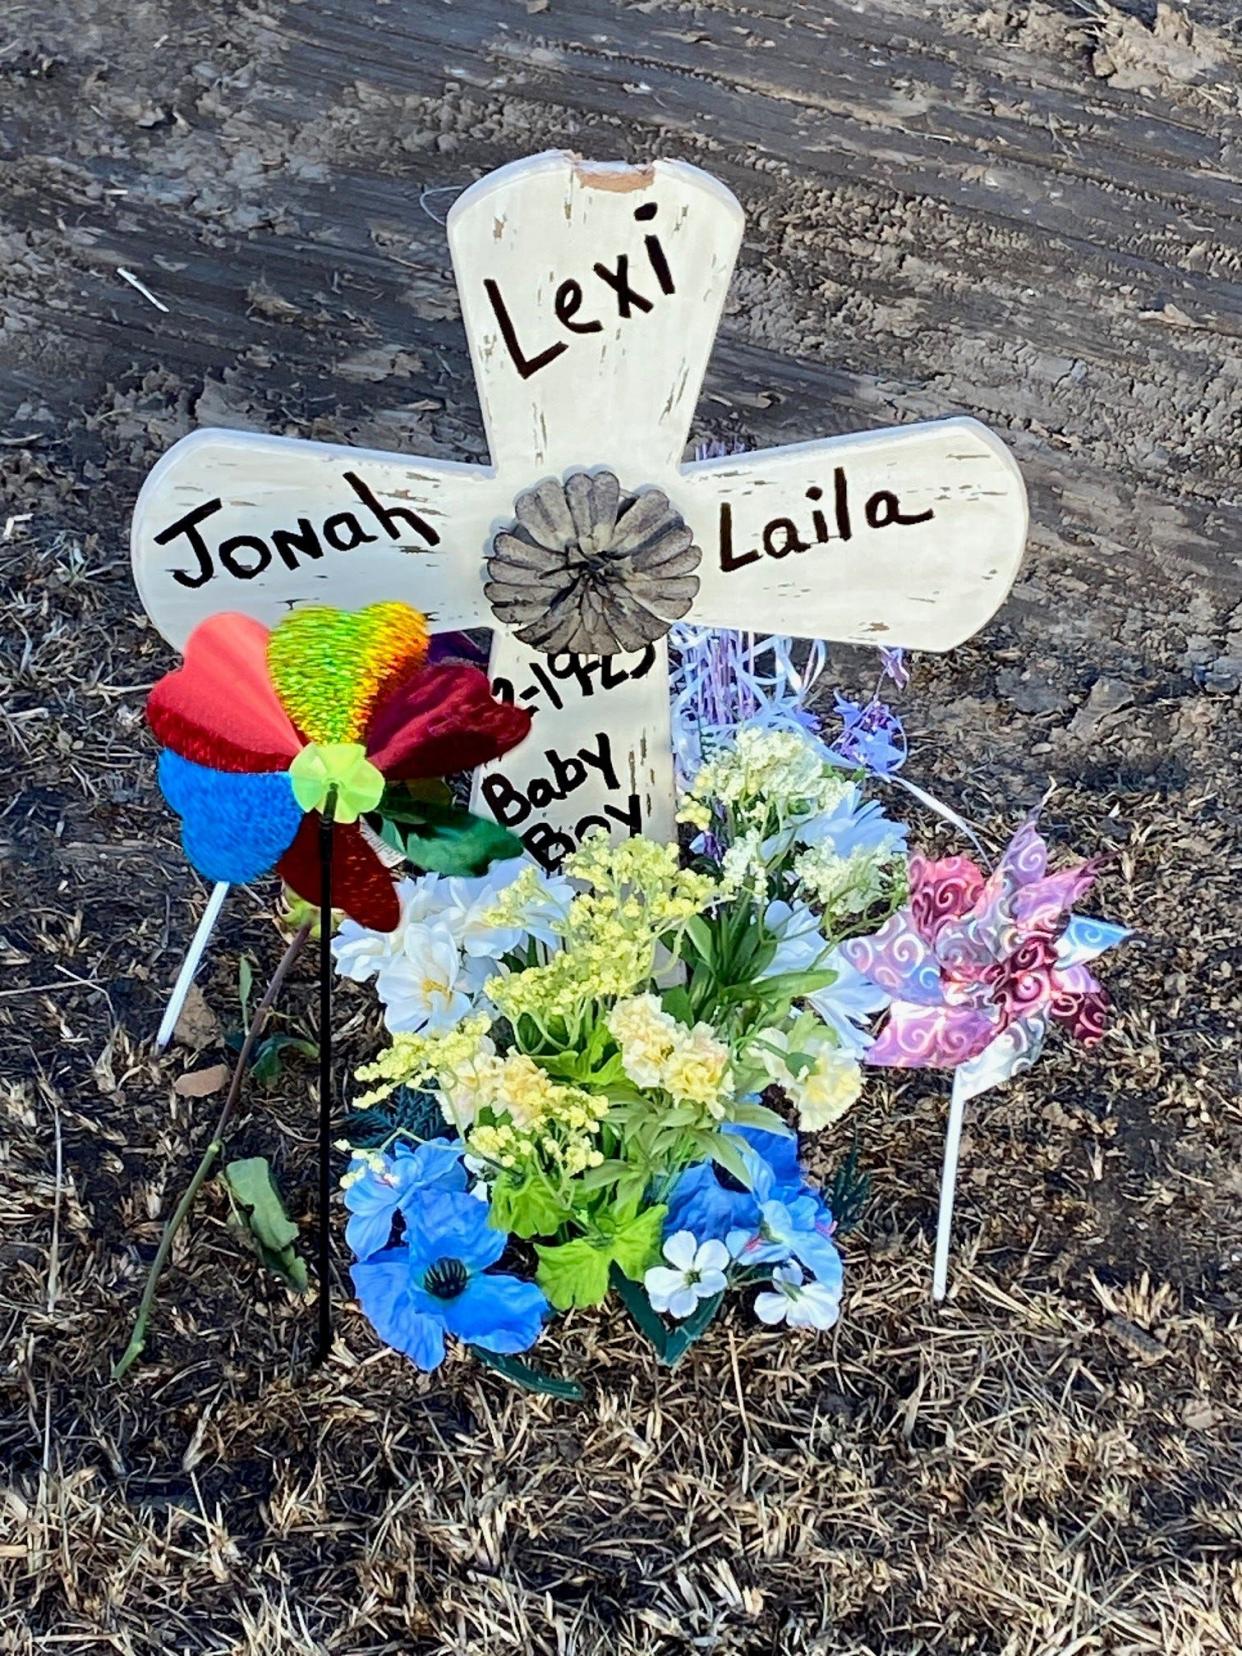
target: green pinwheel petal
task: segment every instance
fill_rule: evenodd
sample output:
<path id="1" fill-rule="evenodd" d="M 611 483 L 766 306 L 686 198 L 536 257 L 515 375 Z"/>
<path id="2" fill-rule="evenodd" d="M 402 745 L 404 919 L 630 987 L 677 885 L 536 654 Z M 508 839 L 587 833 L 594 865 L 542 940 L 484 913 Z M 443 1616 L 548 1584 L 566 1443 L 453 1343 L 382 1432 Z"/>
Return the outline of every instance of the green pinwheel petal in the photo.
<path id="1" fill-rule="evenodd" d="M 361 815 L 376 808 L 384 794 L 385 781 L 381 772 L 368 759 L 361 743 L 310 743 L 296 756 L 288 771 L 296 801 L 304 811 L 322 810 L 331 794 L 335 794 L 334 821 L 352 824 Z"/>

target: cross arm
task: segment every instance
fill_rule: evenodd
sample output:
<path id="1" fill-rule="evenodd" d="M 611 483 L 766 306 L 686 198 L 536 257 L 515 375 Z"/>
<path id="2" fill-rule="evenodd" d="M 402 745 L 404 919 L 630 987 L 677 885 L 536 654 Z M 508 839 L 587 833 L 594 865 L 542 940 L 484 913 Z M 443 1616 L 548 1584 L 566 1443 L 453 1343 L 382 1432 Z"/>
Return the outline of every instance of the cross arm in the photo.
<path id="1" fill-rule="evenodd" d="M 693 620 L 701 624 L 937 651 L 950 650 L 977 631 L 999 608 L 1018 573 L 1028 524 L 1025 491 L 1015 462 L 1003 443 L 974 419 L 956 418 L 694 463 L 683 468 L 675 498 L 704 553 Z"/>
<path id="2" fill-rule="evenodd" d="M 179 648 L 197 623 L 216 611 L 237 610 L 272 626 L 296 604 L 320 602 L 358 608 L 375 601 L 402 599 L 428 615 L 434 631 L 491 624 L 483 593 L 482 550 L 495 523 L 511 509 L 511 490 L 500 490 L 492 471 L 482 467 L 226 430 L 205 429 L 183 439 L 164 456 L 146 480 L 134 513 L 131 544 L 134 576 L 144 607 L 164 637 Z"/>

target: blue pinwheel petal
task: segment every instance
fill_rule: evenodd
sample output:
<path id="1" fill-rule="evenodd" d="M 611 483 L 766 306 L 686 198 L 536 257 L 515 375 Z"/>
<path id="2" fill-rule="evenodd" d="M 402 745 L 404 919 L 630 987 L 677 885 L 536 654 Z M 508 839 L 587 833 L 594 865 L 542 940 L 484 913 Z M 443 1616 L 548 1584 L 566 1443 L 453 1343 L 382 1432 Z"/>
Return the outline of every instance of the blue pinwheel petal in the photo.
<path id="1" fill-rule="evenodd" d="M 305 813 L 295 800 L 289 775 L 283 772 L 242 773 L 221 771 L 199 765 L 165 749 L 159 760 L 158 780 L 166 801 L 182 819 L 182 841 L 186 856 L 195 869 L 207 879 L 242 885 L 270 871 L 292 842 Z"/>

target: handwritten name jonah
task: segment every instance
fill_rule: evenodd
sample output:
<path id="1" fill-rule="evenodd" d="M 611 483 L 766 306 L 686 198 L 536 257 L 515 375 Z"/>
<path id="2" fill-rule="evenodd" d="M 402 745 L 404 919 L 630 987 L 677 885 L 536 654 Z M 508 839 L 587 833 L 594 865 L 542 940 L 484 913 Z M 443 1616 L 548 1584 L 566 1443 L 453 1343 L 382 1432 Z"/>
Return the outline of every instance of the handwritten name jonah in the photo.
<path id="1" fill-rule="evenodd" d="M 380 529 L 392 542 L 399 542 L 412 531 L 429 548 L 439 544 L 440 534 L 412 507 L 386 506 L 360 477 L 346 470 L 342 476 L 366 511 L 362 517 L 351 509 L 330 514 L 317 528 L 309 517 L 298 517 L 296 528 L 274 528 L 265 538 L 255 534 L 234 535 L 211 545 L 200 527 L 224 508 L 221 498 L 205 501 L 153 536 L 156 544 L 163 547 L 183 538 L 196 559 L 193 569 L 171 569 L 172 579 L 190 589 L 200 588 L 221 572 L 241 581 L 252 580 L 266 571 L 276 556 L 289 570 L 297 570 L 301 561 L 322 559 L 325 541 L 330 549 L 346 552 L 381 539 L 380 533 L 367 533 L 368 527 Z"/>
<path id="2" fill-rule="evenodd" d="M 833 468 L 831 507 L 824 500 L 824 490 L 816 484 L 804 492 L 811 505 L 807 521 L 800 524 L 791 516 L 774 517 L 762 526 L 758 545 L 740 551 L 735 548 L 733 506 L 723 501 L 719 509 L 719 566 L 722 572 L 732 572 L 757 562 L 764 556 L 779 560 L 793 553 L 803 553 L 834 540 L 849 542 L 856 532 L 857 501 L 853 500 L 845 467 Z M 921 512 L 903 511 L 899 495 L 884 488 L 869 494 L 862 504 L 862 520 L 868 530 L 881 530 L 893 525 L 914 525 L 931 520 L 935 515 L 931 508 Z M 829 511 L 833 522 L 829 528 Z"/>

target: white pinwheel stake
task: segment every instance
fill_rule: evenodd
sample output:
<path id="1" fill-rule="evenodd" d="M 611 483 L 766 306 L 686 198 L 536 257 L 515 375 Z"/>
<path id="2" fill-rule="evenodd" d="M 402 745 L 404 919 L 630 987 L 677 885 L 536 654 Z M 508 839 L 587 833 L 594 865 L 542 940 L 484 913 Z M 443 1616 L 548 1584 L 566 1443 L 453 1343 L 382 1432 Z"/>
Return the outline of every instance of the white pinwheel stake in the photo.
<path id="1" fill-rule="evenodd" d="M 546 865 L 555 865 L 591 827 L 669 837 L 675 813 L 665 630 L 674 621 L 943 652 L 966 640 L 999 608 L 1019 567 L 1028 520 L 1022 478 L 1005 446 L 972 418 L 956 418 L 684 464 L 688 433 L 743 232 L 743 211 L 724 185 L 687 163 L 600 164 L 552 151 L 499 169 L 462 193 L 448 216 L 448 237 L 490 454 L 488 467 L 212 429 L 183 438 L 154 468 L 136 504 L 132 544 L 137 589 L 156 628 L 177 647 L 206 615 L 236 609 L 272 625 L 299 603 L 352 607 L 399 598 L 428 614 L 433 631 L 491 626 L 493 683 L 536 714 L 530 738 L 478 776 L 475 796 Z"/>

